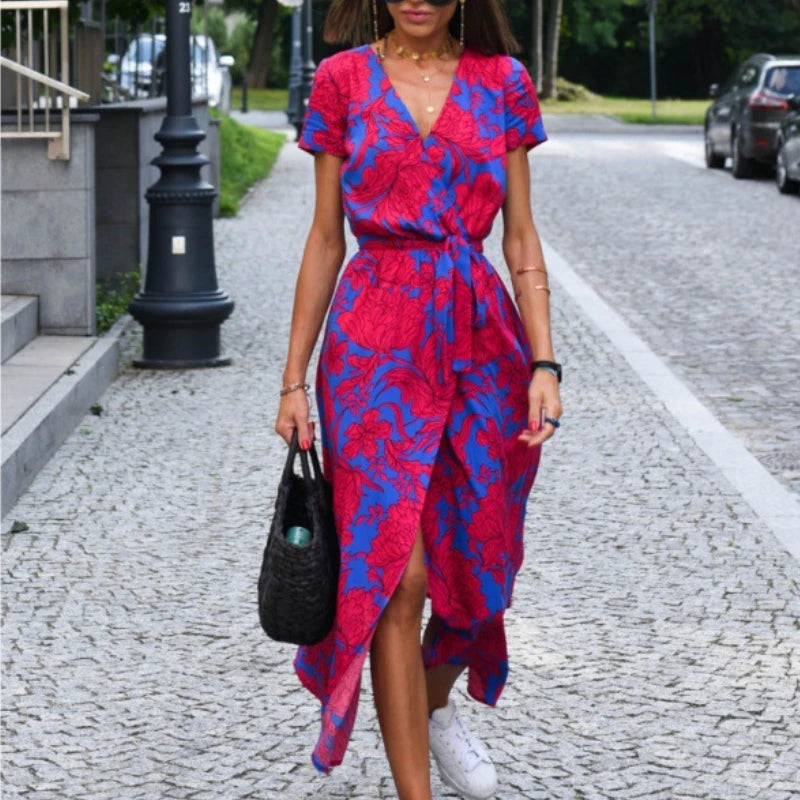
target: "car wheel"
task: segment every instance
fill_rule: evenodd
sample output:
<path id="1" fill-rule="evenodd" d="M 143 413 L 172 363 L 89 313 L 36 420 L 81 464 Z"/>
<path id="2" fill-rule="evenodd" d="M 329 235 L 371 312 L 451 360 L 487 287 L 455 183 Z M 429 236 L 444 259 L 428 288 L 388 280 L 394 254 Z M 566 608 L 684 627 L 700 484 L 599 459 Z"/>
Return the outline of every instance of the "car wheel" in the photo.
<path id="1" fill-rule="evenodd" d="M 738 128 L 733 131 L 731 138 L 732 173 L 735 178 L 740 179 L 748 178 L 752 176 L 754 169 L 754 161 L 744 156 L 741 151 L 741 140 Z"/>
<path id="2" fill-rule="evenodd" d="M 714 151 L 713 144 L 711 138 L 710 131 L 706 128 L 704 137 L 705 141 L 705 158 L 706 166 L 711 169 L 720 169 L 724 167 L 725 157 L 718 154 Z"/>
<path id="3" fill-rule="evenodd" d="M 782 144 L 779 148 L 776 161 L 776 181 L 778 189 L 782 194 L 792 194 L 797 193 L 800 188 L 800 181 L 796 181 L 789 178 L 785 150 Z"/>

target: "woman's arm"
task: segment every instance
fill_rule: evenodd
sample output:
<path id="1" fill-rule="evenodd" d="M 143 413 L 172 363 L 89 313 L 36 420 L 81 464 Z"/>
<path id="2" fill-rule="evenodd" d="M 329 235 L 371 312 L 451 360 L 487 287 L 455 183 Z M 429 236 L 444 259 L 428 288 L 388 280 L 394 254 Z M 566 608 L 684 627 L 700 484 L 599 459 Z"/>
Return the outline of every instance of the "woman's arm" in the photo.
<path id="1" fill-rule="evenodd" d="M 530 201 L 530 173 L 526 147 L 522 146 L 507 152 L 507 177 L 506 196 L 503 208 L 504 227 L 503 248 L 522 321 L 533 353 L 534 360 L 554 360 L 550 327 L 549 292 L 544 289 L 549 283 L 540 240 L 532 217 Z M 529 430 L 520 436 L 532 447 L 553 436 L 554 426 L 547 424 L 540 428 L 540 410 L 545 407 L 547 416 L 560 418 L 562 409 L 557 378 L 545 369 L 534 371 L 529 389 Z"/>
<path id="2" fill-rule="evenodd" d="M 346 254 L 340 182 L 340 170 L 343 158 L 319 150 L 314 156 L 316 194 L 314 214 L 301 261 L 294 298 L 288 354 L 283 376 L 283 386 L 304 382 L 309 361 L 335 288 L 337 276 Z M 314 434 L 308 422 L 309 408 L 304 391 L 296 390 L 281 397 L 275 429 L 286 441 L 290 441 L 293 429 L 297 427 L 301 444 L 306 450 Z"/>

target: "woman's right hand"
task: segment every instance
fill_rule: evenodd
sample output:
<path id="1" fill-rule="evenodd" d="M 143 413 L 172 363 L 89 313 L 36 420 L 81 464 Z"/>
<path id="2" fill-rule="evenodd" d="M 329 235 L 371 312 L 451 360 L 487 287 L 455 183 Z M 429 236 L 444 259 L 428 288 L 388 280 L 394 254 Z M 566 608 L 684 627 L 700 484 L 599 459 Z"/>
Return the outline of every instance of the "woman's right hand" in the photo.
<path id="1" fill-rule="evenodd" d="M 291 441 L 293 431 L 296 427 L 301 448 L 305 450 L 309 449 L 314 438 L 314 423 L 309 420 L 310 409 L 308 399 L 305 392 L 301 389 L 297 389 L 282 396 L 274 430 L 288 443 Z"/>

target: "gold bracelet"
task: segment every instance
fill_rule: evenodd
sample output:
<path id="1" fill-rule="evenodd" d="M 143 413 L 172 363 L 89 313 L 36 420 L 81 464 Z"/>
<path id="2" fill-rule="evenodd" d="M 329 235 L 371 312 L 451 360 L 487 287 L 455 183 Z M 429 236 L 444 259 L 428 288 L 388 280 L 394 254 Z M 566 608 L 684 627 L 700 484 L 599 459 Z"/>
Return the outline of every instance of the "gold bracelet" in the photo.
<path id="1" fill-rule="evenodd" d="M 543 268 L 530 266 L 532 267 L 524 267 L 516 270 L 516 274 L 522 274 L 526 272 L 537 271 L 542 273 L 547 274 L 547 270 Z"/>
<path id="2" fill-rule="evenodd" d="M 545 285 L 535 285 L 533 288 L 536 290 L 542 290 L 547 292 L 548 296 L 552 293 L 549 287 Z M 522 292 L 515 292 L 515 299 L 518 300 L 522 297 Z"/>
<path id="3" fill-rule="evenodd" d="M 301 388 L 307 393 L 311 387 L 308 383 L 300 382 L 296 382 L 282 388 L 279 393 L 281 397 L 291 392 Z"/>

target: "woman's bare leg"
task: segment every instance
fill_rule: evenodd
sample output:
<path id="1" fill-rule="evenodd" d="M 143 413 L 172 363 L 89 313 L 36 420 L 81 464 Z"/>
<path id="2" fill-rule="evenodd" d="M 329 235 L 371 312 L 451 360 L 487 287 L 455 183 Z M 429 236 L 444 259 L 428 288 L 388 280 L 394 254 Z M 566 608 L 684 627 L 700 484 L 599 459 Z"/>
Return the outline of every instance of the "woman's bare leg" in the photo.
<path id="1" fill-rule="evenodd" d="M 428 720 L 425 672 L 420 651 L 420 629 L 426 594 L 426 572 L 422 534 L 418 530 L 407 569 L 381 616 L 372 640 L 370 654 L 371 676 L 375 703 L 384 744 L 400 800 L 431 800 L 430 772 L 428 746 Z"/>
<path id="2" fill-rule="evenodd" d="M 443 664 L 425 671 L 428 707 L 428 716 L 436 709 L 446 706 L 450 692 L 456 680 L 465 669 L 465 665 Z M 427 624 L 423 638 L 423 645 L 430 646 L 433 642 L 434 637 L 440 623 L 439 618 L 432 614 Z"/>

